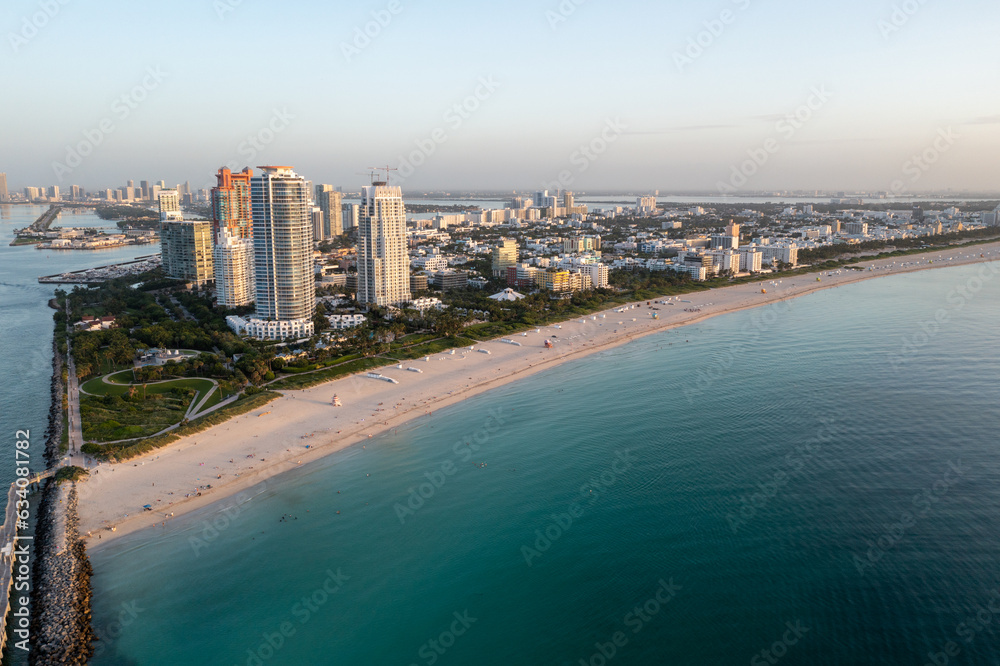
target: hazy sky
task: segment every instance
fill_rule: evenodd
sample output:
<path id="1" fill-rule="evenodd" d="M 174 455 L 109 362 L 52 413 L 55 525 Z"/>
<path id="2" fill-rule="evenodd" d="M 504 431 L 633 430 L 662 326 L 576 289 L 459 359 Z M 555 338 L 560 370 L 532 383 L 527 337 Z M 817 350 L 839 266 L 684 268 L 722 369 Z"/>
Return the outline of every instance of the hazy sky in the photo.
<path id="1" fill-rule="evenodd" d="M 152 4 L 111 0 L 6 0 L 0 10 L 0 74 L 2 78 L 0 165 L 12 187 L 79 184 L 88 188 L 119 187 L 129 178 L 209 185 L 217 167 L 287 163 L 313 181 L 358 188 L 368 166 L 403 163 L 403 189 L 531 189 L 559 184 L 572 189 L 718 190 L 720 184 L 748 189 L 999 190 L 1000 124 L 1000 5 L 993 0 L 841 0 L 821 3 L 784 0 L 719 0 L 711 2 L 572 0 L 483 2 L 188 0 Z"/>

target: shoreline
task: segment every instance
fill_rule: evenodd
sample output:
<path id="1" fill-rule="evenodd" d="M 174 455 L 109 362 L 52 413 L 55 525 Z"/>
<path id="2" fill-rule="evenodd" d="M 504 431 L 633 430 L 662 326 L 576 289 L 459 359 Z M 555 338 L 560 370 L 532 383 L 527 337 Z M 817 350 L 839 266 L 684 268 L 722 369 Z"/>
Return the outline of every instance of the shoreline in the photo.
<path id="1" fill-rule="evenodd" d="M 397 385 L 368 379 L 363 373 L 304 390 L 286 391 L 274 402 L 128 462 L 91 468 L 91 477 L 80 485 L 80 533 L 93 553 L 124 536 L 163 525 L 182 516 L 210 506 L 276 476 L 336 453 L 442 408 L 570 361 L 614 348 L 646 336 L 700 323 L 717 316 L 779 303 L 827 289 L 892 275 L 1000 260 L 1000 242 L 860 263 L 864 270 L 845 268 L 772 281 L 767 279 L 674 297 L 675 306 L 656 306 L 662 319 L 653 320 L 644 300 L 554 325 L 514 338 L 524 346 L 508 345 L 495 340 L 474 345 L 477 350 L 490 350 L 488 355 L 464 349 L 436 354 L 429 358 L 374 370 L 399 380 Z M 332 408 L 329 400 L 336 392 L 346 407 Z M 556 341 L 555 349 L 542 349 L 543 337 Z M 152 504 L 153 511 L 142 511 L 144 504 Z"/>

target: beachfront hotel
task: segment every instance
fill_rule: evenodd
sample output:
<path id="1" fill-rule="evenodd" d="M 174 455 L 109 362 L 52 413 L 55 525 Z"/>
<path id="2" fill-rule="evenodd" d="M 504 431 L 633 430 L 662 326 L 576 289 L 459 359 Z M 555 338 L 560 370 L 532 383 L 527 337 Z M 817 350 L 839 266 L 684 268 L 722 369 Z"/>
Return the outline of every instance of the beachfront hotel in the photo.
<path id="1" fill-rule="evenodd" d="M 358 289 L 357 300 L 363 304 L 379 306 L 398 306 L 411 300 L 409 260 L 407 251 L 406 218 L 401 188 L 388 186 L 385 182 L 377 182 L 362 188 L 362 199 L 359 211 L 358 257 Z"/>
<path id="2" fill-rule="evenodd" d="M 277 338 L 290 336 L 305 337 L 313 334 L 312 320 L 315 310 L 315 281 L 312 261 L 313 237 L 309 185 L 288 166 L 262 166 L 260 175 L 251 178 L 251 210 L 253 225 L 254 266 L 256 290 L 256 320 L 251 320 L 247 330 L 257 337 Z M 256 322 L 285 322 L 284 325 L 258 326 Z"/>

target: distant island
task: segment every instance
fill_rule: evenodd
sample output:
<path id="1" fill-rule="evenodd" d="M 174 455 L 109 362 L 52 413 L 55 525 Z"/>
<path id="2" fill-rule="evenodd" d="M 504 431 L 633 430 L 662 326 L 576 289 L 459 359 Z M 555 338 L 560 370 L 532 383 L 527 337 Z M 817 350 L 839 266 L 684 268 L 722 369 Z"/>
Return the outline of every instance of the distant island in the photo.
<path id="1" fill-rule="evenodd" d="M 440 213 L 456 213 L 471 212 L 481 210 L 480 206 L 474 205 L 442 205 L 420 204 L 414 204 L 407 202 L 406 207 L 407 212 L 415 214 Z"/>

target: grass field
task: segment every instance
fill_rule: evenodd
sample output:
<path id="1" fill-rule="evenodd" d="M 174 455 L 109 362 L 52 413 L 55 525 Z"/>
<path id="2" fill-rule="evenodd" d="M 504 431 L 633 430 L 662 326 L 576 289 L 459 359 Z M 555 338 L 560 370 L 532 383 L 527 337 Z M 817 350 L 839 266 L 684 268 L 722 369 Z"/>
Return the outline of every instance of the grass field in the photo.
<path id="1" fill-rule="evenodd" d="M 196 378 L 186 378 L 184 379 L 170 380 L 163 383 L 147 384 L 145 390 L 145 395 L 154 395 L 166 393 L 175 388 L 190 389 L 200 392 L 209 391 L 214 384 L 209 380 Z M 83 392 L 99 396 L 105 396 L 109 395 L 118 396 L 125 395 L 132 386 L 123 384 L 107 384 L 99 377 L 86 382 L 80 387 Z M 141 395 L 143 391 L 142 384 L 135 384 Z"/>
<path id="2" fill-rule="evenodd" d="M 195 393 L 193 389 L 176 388 L 171 391 L 155 394 L 147 394 L 146 399 L 125 400 L 115 395 L 100 397 L 82 396 L 80 404 L 84 441 L 106 442 L 150 436 L 182 421 Z"/>
<path id="3" fill-rule="evenodd" d="M 130 369 L 125 371 L 119 372 L 112 375 L 108 376 L 108 380 L 116 384 L 127 385 L 133 383 L 133 373 Z"/>
<path id="4" fill-rule="evenodd" d="M 136 385 L 136 398 L 124 399 L 133 386 L 106 384 L 99 378 L 88 382 L 82 388 L 95 396 L 81 395 L 81 414 L 85 441 L 105 442 L 147 437 L 181 421 L 193 400 L 199 400 L 215 386 L 210 380 L 186 378 L 146 386 Z M 205 408 L 218 404 L 223 398 L 221 391 L 216 391 L 206 403 Z"/>
<path id="5" fill-rule="evenodd" d="M 414 360 L 455 348 L 462 347 L 466 347 L 476 344 L 475 340 L 464 337 L 457 338 L 445 338 L 437 339 L 424 343 L 402 349 L 393 350 L 385 355 L 387 358 L 403 361 L 404 360 Z"/>
<path id="6" fill-rule="evenodd" d="M 282 379 L 267 386 L 268 389 L 276 391 L 285 390 L 299 390 L 316 386 L 349 375 L 389 364 L 385 359 L 367 358 L 352 361 L 313 373 L 287 377 Z"/>

